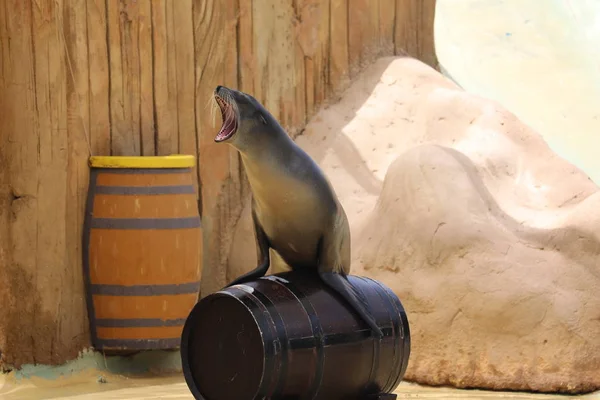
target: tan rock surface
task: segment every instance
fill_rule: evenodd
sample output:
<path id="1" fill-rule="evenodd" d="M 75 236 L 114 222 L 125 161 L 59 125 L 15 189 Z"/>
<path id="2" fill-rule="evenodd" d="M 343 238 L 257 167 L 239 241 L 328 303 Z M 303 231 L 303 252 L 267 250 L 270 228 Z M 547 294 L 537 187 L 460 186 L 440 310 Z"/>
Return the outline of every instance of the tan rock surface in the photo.
<path id="1" fill-rule="evenodd" d="M 353 273 L 367 275 L 388 284 L 400 297 L 407 310 L 412 329 L 413 349 L 406 378 L 421 383 L 467 387 L 546 391 L 588 391 L 600 388 L 600 249 L 598 230 L 600 223 L 600 197 L 597 187 L 585 174 L 552 152 L 541 137 L 496 103 L 468 94 L 427 66 L 413 59 L 388 58 L 379 60 L 353 83 L 338 103 L 319 112 L 297 140 L 326 171 L 347 212 L 353 233 Z M 228 274 L 231 279 L 256 263 L 247 209 L 235 231 Z"/>

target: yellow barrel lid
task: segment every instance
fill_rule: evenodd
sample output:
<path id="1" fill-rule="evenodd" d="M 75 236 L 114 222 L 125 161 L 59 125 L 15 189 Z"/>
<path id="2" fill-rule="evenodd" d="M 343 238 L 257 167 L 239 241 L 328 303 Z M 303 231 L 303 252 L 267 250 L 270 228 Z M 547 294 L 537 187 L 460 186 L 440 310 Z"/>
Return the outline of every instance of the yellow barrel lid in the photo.
<path id="1" fill-rule="evenodd" d="M 187 168 L 195 166 L 195 157 L 191 155 L 186 155 L 174 154 L 176 155 L 160 156 L 91 156 L 89 160 L 90 167 L 95 168 L 155 168 L 159 169 L 164 168 Z"/>

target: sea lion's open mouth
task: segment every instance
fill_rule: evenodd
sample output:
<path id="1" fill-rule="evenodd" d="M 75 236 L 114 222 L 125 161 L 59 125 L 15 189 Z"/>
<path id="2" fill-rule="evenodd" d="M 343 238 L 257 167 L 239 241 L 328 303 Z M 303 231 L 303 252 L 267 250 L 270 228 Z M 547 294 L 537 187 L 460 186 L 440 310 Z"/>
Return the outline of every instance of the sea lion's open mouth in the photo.
<path id="1" fill-rule="evenodd" d="M 217 89 L 214 94 L 214 97 L 220 109 L 223 123 L 221 128 L 215 138 L 215 142 L 222 142 L 232 137 L 236 132 L 238 127 L 237 114 L 233 98 L 228 93 L 223 91 L 223 89 Z"/>

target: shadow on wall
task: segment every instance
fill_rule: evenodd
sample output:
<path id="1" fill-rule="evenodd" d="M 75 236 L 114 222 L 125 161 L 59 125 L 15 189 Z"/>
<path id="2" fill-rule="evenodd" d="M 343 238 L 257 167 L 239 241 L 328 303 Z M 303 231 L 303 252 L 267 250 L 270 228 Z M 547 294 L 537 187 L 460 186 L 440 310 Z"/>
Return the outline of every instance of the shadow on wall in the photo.
<path id="1" fill-rule="evenodd" d="M 353 90 L 354 98 L 342 98 L 339 104 L 348 113 L 337 115 L 337 118 L 328 117 L 328 132 L 312 133 L 323 137 L 321 145 L 311 150 L 310 155 L 319 165 L 327 152 L 331 149 L 335 153 L 344 169 L 369 193 L 377 195 L 381 192 L 382 182 L 368 167 L 354 144 L 344 133 L 344 129 L 348 124 L 362 109 L 375 88 L 380 82 L 380 77 L 394 60 L 393 58 L 386 62 L 377 62 L 369 68 L 370 74 L 360 74 L 352 85 L 352 89 L 359 87 L 360 91 Z M 313 118 L 320 122 L 320 112 Z M 374 136 L 372 140 L 378 140 Z M 363 160 L 359 164 L 357 160 Z"/>

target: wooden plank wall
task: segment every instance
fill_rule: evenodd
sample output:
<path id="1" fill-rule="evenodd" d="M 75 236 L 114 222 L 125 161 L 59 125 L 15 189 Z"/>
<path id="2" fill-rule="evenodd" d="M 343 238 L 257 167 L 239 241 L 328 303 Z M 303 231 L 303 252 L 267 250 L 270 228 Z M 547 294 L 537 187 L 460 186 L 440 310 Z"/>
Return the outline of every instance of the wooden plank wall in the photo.
<path id="1" fill-rule="evenodd" d="M 88 155 L 162 155 L 177 153 L 198 155 L 197 181 L 205 235 L 204 251 L 205 275 L 218 275 L 228 253 L 227 241 L 241 213 L 242 200 L 249 195 L 237 155 L 225 146 L 215 146 L 212 139 L 221 120 L 212 121 L 207 103 L 216 84 L 238 87 L 257 96 L 292 133 L 299 131 L 321 103 L 343 90 L 358 71 L 378 56 L 405 53 L 436 65 L 433 43 L 434 0 L 5 0 L 0 0 L 0 367 L 6 369 L 29 363 L 59 364 L 73 358 L 89 343 L 81 263 L 81 235 L 88 180 Z"/>

